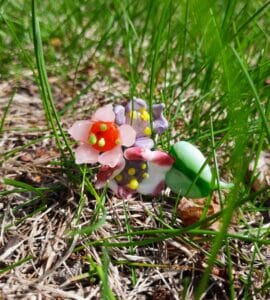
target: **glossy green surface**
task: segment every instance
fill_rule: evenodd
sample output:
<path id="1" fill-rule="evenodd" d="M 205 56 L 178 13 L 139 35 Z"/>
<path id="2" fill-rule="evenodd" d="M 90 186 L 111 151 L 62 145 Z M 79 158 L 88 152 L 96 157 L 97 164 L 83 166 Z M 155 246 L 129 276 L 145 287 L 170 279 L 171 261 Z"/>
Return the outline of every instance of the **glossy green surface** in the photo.
<path id="1" fill-rule="evenodd" d="M 194 198 L 204 197 L 210 194 L 211 190 L 211 186 L 212 176 L 211 170 L 208 164 L 204 166 L 206 159 L 200 151 L 193 145 L 188 142 L 184 141 L 180 141 L 171 147 L 170 153 L 175 159 L 175 163 L 172 169 L 167 173 L 166 178 L 166 184 L 170 187 L 172 191 L 182 196 L 186 196 Z"/>

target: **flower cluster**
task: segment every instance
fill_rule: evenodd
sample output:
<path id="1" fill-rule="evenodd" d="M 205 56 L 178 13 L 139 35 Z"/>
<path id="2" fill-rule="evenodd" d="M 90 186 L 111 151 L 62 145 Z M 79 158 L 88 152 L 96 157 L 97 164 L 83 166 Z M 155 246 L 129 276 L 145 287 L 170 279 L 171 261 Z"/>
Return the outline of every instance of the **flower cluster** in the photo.
<path id="1" fill-rule="evenodd" d="M 80 144 L 75 151 L 75 159 L 77 164 L 87 163 L 92 164 L 99 163 L 100 167 L 97 175 L 96 184 L 96 188 L 102 188 L 108 183 L 109 188 L 118 196 L 123 197 L 127 197 L 135 193 L 140 193 L 146 195 L 156 195 L 160 193 L 164 186 L 165 178 L 166 173 L 170 170 L 175 160 L 168 154 L 162 151 L 157 150 L 153 150 L 154 144 L 152 139 L 153 133 L 160 134 L 164 132 L 168 127 L 168 123 L 163 114 L 164 104 L 159 104 L 153 105 L 152 120 L 150 120 L 150 114 L 146 102 L 141 99 L 135 98 L 124 106 L 118 105 L 114 107 L 110 104 L 98 109 L 90 120 L 84 120 L 75 122 L 69 130 L 70 135 Z"/>

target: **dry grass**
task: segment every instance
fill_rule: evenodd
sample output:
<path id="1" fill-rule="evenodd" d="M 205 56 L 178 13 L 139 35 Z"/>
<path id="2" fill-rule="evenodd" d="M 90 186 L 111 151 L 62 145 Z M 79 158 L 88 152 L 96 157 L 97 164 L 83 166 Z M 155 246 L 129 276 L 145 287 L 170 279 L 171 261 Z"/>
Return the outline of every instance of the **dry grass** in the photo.
<path id="1" fill-rule="evenodd" d="M 93 273 L 87 258 L 91 257 L 96 264 L 102 264 L 102 248 L 98 246 L 89 246 L 88 242 L 103 240 L 121 232 L 126 232 L 127 222 L 133 230 L 158 228 L 162 225 L 157 218 L 162 207 L 164 220 L 169 224 L 173 216 L 174 204 L 167 195 L 157 199 L 139 197 L 135 199 L 123 200 L 108 196 L 105 203 L 106 215 L 106 223 L 89 235 L 72 237 L 67 233 L 75 227 L 74 219 L 79 199 L 79 190 L 70 182 L 61 168 L 53 163 L 60 158 L 52 138 L 45 138 L 25 148 L 27 143 L 50 134 L 46 129 L 46 124 L 43 110 L 36 87 L 27 79 L 16 82 L 3 82 L 0 88 L 0 101 L 1 109 L 5 107 L 10 95 L 16 86 L 16 93 L 5 123 L 5 127 L 0 146 L 0 152 L 7 154 L 0 167 L 1 179 L 9 178 L 21 181 L 36 187 L 48 188 L 46 195 L 46 207 L 42 208 L 40 200 L 14 211 L 13 209 L 36 197 L 34 192 L 15 192 L 0 199 L 1 216 L 0 255 L 0 268 L 2 269 L 30 256 L 29 260 L 0 276 L 0 287 L 3 299 L 100 299 L 100 283 L 97 274 Z M 109 247 L 110 260 L 108 271 L 109 284 L 118 299 L 184 299 L 191 299 L 206 266 L 207 253 L 210 249 L 208 242 L 198 237 L 192 241 L 187 234 L 144 246 L 126 247 Z M 120 78 L 109 85 L 101 80 L 96 82 L 89 93 L 81 98 L 75 108 L 75 113 L 70 112 L 63 117 L 62 121 L 65 129 L 75 120 L 86 118 L 97 107 L 116 98 L 121 100 L 121 94 L 127 93 L 125 81 Z M 251 260 L 253 245 L 235 240 L 230 243 L 234 275 L 234 286 L 238 296 L 242 293 L 243 286 L 239 280 L 239 276 L 247 277 L 249 271 L 247 261 Z M 207 299 L 228 299 L 228 275 L 226 269 L 227 260 L 225 246 L 217 258 L 220 264 L 213 269 L 208 289 Z M 258 282 L 258 290 L 262 282 L 264 266 L 269 264 L 270 253 L 268 247 L 262 247 L 259 255 L 264 255 L 264 264 L 262 257 L 256 257 L 252 281 Z M 84 206 L 78 226 L 87 225 L 93 215 L 96 204 L 91 195 L 86 193 Z M 52 79 L 54 95 L 60 110 L 69 100 L 74 90 L 62 93 L 57 80 Z M 252 225 L 257 223 L 256 215 L 250 214 L 248 222 Z M 128 237 L 110 239 L 110 242 L 128 242 Z M 132 281 L 132 268 L 136 274 L 137 280 L 135 286 Z M 181 221 L 178 217 L 174 226 L 181 227 Z M 2 184 L 1 191 L 12 188 Z M 134 240 L 142 240 L 144 236 L 135 237 Z M 232 224 L 231 228 L 237 230 L 237 224 Z M 9 151 L 18 149 L 13 154 Z M 76 248 L 84 246 L 80 251 Z"/>

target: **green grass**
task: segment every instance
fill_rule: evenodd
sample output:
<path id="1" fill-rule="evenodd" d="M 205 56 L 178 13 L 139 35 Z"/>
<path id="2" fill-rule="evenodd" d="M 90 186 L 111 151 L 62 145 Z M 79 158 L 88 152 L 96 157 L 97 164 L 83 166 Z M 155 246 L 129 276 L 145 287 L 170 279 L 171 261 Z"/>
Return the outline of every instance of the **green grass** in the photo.
<path id="1" fill-rule="evenodd" d="M 266 296 L 269 283 L 269 267 L 265 273 L 263 291 L 257 291 L 253 282 L 256 255 L 261 253 L 261 247 L 269 244 L 269 230 L 265 230 L 260 219 L 253 232 L 239 227 L 239 232 L 234 233 L 228 232 L 235 211 L 238 225 L 248 229 L 248 221 L 243 225 L 238 213 L 249 216 L 251 210 L 258 213 L 262 207 L 257 202 L 260 192 L 253 194 L 250 183 L 246 183 L 246 174 L 249 163 L 253 158 L 258 159 L 261 151 L 270 148 L 270 86 L 264 83 L 269 75 L 270 63 L 269 50 L 270 2 L 233 0 L 229 1 L 199 0 L 172 1 L 166 0 L 128 1 L 36 1 L 22 3 L 13 0 L 0 3 L 0 80 L 14 80 L 20 83 L 28 69 L 33 72 L 31 79 L 38 86 L 48 129 L 44 135 L 0 154 L 1 165 L 46 138 L 53 137 L 60 155 L 54 162 L 67 175 L 69 187 L 78 197 L 76 212 L 67 233 L 72 240 L 76 234 L 82 239 L 89 238 L 85 243 L 77 245 L 74 252 L 85 251 L 88 263 L 98 276 L 103 298 L 114 299 L 113 287 L 108 286 L 107 272 L 109 264 L 117 260 L 110 258 L 110 247 L 128 247 L 128 253 L 133 255 L 138 247 L 156 246 L 170 238 L 185 245 L 201 249 L 207 265 L 201 274 L 195 297 L 199 300 L 207 288 L 214 266 L 220 265 L 219 253 L 226 256 L 227 264 L 222 264 L 228 275 L 228 297 L 232 299 L 239 295 L 234 283 L 233 270 L 236 264 L 233 243 L 243 241 L 256 249 L 249 262 L 250 270 L 244 286 L 244 296 L 247 300 L 253 292 Z M 157 140 L 156 146 L 168 150 L 171 142 L 184 139 L 196 144 L 207 157 L 217 178 L 225 176 L 233 181 L 234 187 L 230 193 L 222 196 L 222 212 L 209 218 L 220 221 L 222 225 L 219 231 L 215 232 L 201 228 L 209 219 L 205 210 L 202 219 L 194 225 L 184 228 L 176 228 L 175 222 L 168 221 L 163 204 L 181 200 L 176 196 L 164 197 L 156 200 L 160 206 L 160 213 L 145 208 L 145 214 L 156 224 L 156 228 L 145 230 L 132 226 L 132 214 L 129 214 L 128 203 L 124 203 L 124 227 L 117 233 L 112 233 L 109 237 L 92 240 L 91 235 L 106 225 L 108 212 L 106 191 L 96 191 L 93 185 L 94 171 L 89 168 L 75 166 L 71 141 L 66 133 L 65 120 L 71 116 L 76 121 L 76 110 L 81 100 L 101 79 L 109 85 L 118 80 L 128 87 L 128 91 L 117 93 L 111 89 L 104 92 L 104 98 L 112 99 L 116 104 L 135 95 L 147 99 L 150 109 L 154 103 L 163 102 L 166 106 L 166 115 L 170 123 L 169 131 Z M 30 201 L 38 197 L 45 201 L 47 190 L 14 180 L 6 179 L 5 184 L 13 187 L 16 193 L 30 192 Z M 55 76 L 59 85 L 73 91 L 61 109 L 56 108 L 59 100 L 54 99 L 53 87 L 48 80 Z M 115 264 L 127 265 L 134 287 L 138 278 L 138 273 L 145 263 L 123 262 L 119 259 Z M 5 106 L 0 124 L 0 134 L 10 133 L 7 122 L 13 99 L 13 94 Z M 91 218 L 80 225 L 84 210 L 91 198 L 96 200 Z M 86 251 L 90 247 L 105 247 L 101 252 L 101 265 Z M 46 210 L 46 205 L 38 207 L 34 205 L 32 212 L 14 222 L 16 226 L 34 214 Z M 29 260 L 28 256 L 1 270 L 0 274 L 11 270 Z M 209 246 L 207 252 L 203 247 L 202 243 L 193 236 L 204 238 Z M 96 73 L 92 79 L 86 71 L 91 64 Z M 60 46 L 53 46 L 53 41 L 57 38 Z M 3 196 L 13 191 L 4 191 Z M 262 255 L 259 262 L 264 265 Z M 147 267 L 158 265 L 150 263 Z M 89 102 L 89 111 L 93 109 Z"/>

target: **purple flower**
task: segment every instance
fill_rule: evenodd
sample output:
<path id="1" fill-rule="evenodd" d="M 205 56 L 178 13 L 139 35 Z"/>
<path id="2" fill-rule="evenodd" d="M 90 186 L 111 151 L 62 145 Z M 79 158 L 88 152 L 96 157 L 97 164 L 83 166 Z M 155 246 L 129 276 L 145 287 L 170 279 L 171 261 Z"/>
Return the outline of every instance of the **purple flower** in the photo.
<path id="1" fill-rule="evenodd" d="M 125 124 L 131 125 L 136 132 L 136 140 L 134 146 L 137 147 L 149 148 L 153 148 L 154 144 L 153 140 L 151 138 L 152 133 L 150 123 L 150 115 L 148 111 L 148 107 L 145 101 L 141 99 L 134 97 L 125 107 L 121 105 L 117 105 L 114 110 L 116 116 L 115 121 L 119 126 Z M 168 123 L 163 114 L 164 104 L 154 104 L 153 107 L 153 129 L 155 133 L 160 134 L 164 132 L 168 127 Z"/>

